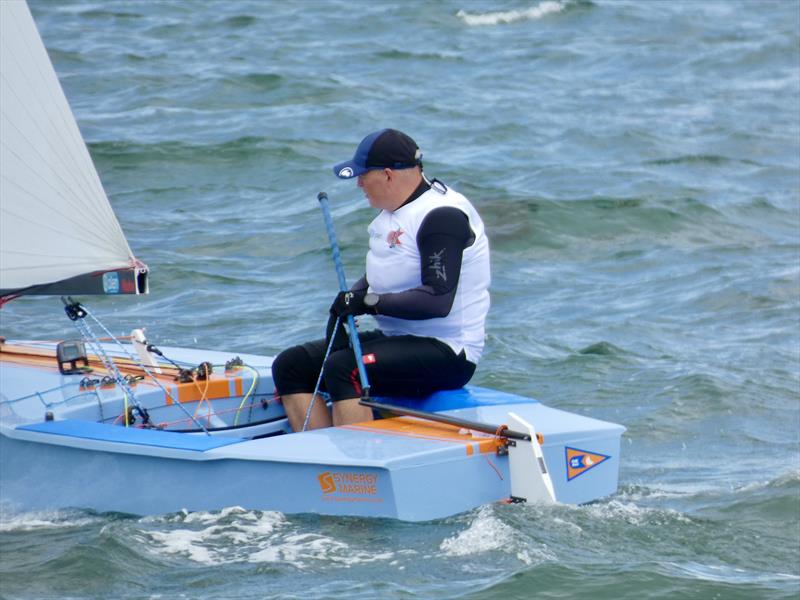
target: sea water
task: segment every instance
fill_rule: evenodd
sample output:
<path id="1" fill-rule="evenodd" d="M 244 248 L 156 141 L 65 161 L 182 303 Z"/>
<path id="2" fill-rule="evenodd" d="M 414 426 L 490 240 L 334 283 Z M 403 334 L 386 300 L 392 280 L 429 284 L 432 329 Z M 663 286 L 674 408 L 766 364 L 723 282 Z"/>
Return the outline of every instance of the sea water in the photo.
<path id="1" fill-rule="evenodd" d="M 117 335 L 142 326 L 156 343 L 274 354 L 288 345 L 321 335 L 337 284 L 316 194 L 328 192 L 349 281 L 361 276 L 371 210 L 354 182 L 336 181 L 330 166 L 349 157 L 364 134 L 390 126 L 411 133 L 423 150 L 425 171 L 470 197 L 485 220 L 492 247 L 493 283 L 486 352 L 472 382 L 537 398 L 550 406 L 624 424 L 619 493 L 588 506 L 491 505 L 429 523 L 280 514 L 233 507 L 217 512 L 138 516 L 77 510 L 19 514 L 5 510 L 0 521 L 0 598 L 797 598 L 800 593 L 800 11 L 797 0 L 629 0 L 251 1 L 31 1 L 32 11 L 130 245 L 152 271 L 150 296 L 84 299 Z M 56 298 L 15 300 L 0 312 L 5 337 L 57 339 L 74 334 Z"/>

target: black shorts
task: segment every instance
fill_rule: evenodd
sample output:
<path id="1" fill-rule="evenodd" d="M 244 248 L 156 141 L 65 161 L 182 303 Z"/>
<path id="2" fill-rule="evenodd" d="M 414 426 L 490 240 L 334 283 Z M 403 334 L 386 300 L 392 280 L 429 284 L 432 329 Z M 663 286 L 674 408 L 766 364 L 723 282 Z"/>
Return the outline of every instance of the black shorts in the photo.
<path id="1" fill-rule="evenodd" d="M 463 351 L 457 355 L 447 344 L 434 338 L 407 335 L 388 336 L 379 331 L 370 331 L 360 335 L 363 359 L 370 385 L 370 394 L 374 396 L 423 396 L 439 390 L 460 388 L 468 382 L 477 367 L 467 360 Z M 313 393 L 327 348 L 325 340 L 317 340 L 287 349 L 278 355 L 271 366 L 277 395 Z M 362 393 L 359 376 L 352 349 L 347 346 L 332 351 L 326 362 L 320 389 L 327 392 L 333 401 L 360 397 Z"/>

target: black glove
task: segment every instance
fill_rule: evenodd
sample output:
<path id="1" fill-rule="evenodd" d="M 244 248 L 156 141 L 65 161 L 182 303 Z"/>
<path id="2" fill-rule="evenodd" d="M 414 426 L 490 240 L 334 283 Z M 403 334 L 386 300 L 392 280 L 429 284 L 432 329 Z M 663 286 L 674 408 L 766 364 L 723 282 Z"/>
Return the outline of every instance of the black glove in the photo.
<path id="1" fill-rule="evenodd" d="M 353 291 L 339 292 L 339 293 L 330 308 L 330 313 L 344 319 L 350 315 L 356 316 L 366 313 L 368 309 L 364 303 L 364 298 L 366 294 L 366 289 L 359 291 Z"/>

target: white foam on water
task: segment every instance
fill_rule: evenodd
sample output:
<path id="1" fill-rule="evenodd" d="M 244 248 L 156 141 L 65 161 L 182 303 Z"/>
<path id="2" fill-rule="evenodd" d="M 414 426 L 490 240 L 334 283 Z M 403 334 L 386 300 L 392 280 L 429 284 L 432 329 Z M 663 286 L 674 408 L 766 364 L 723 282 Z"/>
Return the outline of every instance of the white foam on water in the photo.
<path id="1" fill-rule="evenodd" d="M 35 512 L 11 514 L 0 510 L 0 532 L 29 531 L 48 529 L 55 529 L 85 526 L 99 521 L 100 519 L 69 511 L 51 511 Z"/>
<path id="2" fill-rule="evenodd" d="M 460 557 L 481 554 L 496 551 L 501 551 L 515 554 L 521 562 L 528 566 L 541 563 L 546 561 L 555 560 L 555 556 L 543 546 L 537 548 L 522 540 L 515 530 L 510 526 L 502 522 L 495 514 L 491 506 L 484 506 L 479 508 L 476 517 L 470 523 L 468 528 L 442 541 L 439 547 L 445 556 Z"/>
<path id="3" fill-rule="evenodd" d="M 133 535 L 150 553 L 161 556 L 166 555 L 180 557 L 204 565 L 219 565 L 237 563 L 267 563 L 291 565 L 292 568 L 302 570 L 321 563 L 325 563 L 348 567 L 358 564 L 381 561 L 390 562 L 398 558 L 398 552 L 372 552 L 351 548 L 347 543 L 322 534 L 298 532 L 282 513 L 247 511 L 239 507 L 231 507 L 218 512 L 182 512 L 168 517 L 144 518 L 139 523 L 155 526 L 143 530 Z"/>
<path id="4" fill-rule="evenodd" d="M 240 507 L 230 507 L 217 512 L 190 512 L 186 511 L 165 517 L 145 517 L 138 522 L 149 527 L 133 535 L 151 554 L 179 556 L 201 564 L 212 565 L 246 561 L 248 554 L 260 539 L 269 539 L 288 522 L 282 513 L 270 512 L 247 511 Z M 167 528 L 158 528 L 165 524 Z"/>
<path id="5" fill-rule="evenodd" d="M 255 521 L 261 520 L 256 512 L 250 512 L 243 508 L 238 506 L 227 507 L 218 512 L 206 512 L 202 511 L 196 512 L 183 511 L 184 516 L 183 522 L 188 523 L 214 523 L 227 518 L 233 515 L 244 520 Z M 262 513 L 270 515 L 270 517 L 282 517 L 281 513 L 274 512 L 272 513 Z"/>
<path id="6" fill-rule="evenodd" d="M 617 500 L 612 500 L 607 502 L 580 506 L 573 506 L 565 505 L 565 508 L 588 513 L 593 519 L 623 521 L 631 525 L 637 526 L 664 520 L 688 523 L 692 522 L 690 518 L 676 510 L 665 508 L 642 507 L 630 502 L 624 502 Z"/>
<path id="7" fill-rule="evenodd" d="M 557 517 L 552 518 L 552 523 L 560 528 L 568 530 L 570 533 L 577 534 L 583 533 L 583 528 L 576 524 Z"/>
<path id="8" fill-rule="evenodd" d="M 214 558 L 209 548 L 202 542 L 210 536 L 209 531 L 174 530 L 169 532 L 149 532 L 150 541 L 159 545 L 162 552 L 167 554 L 184 556 L 195 562 L 210 565 L 218 564 L 220 562 Z"/>
<path id="9" fill-rule="evenodd" d="M 688 482 L 684 484 L 672 484 L 659 483 L 657 488 L 653 485 L 621 488 L 615 496 L 616 500 L 634 502 L 646 500 L 667 500 L 680 499 L 708 492 L 713 489 L 710 485 L 699 485 Z"/>
<path id="10" fill-rule="evenodd" d="M 374 553 L 352 549 L 349 545 L 341 541 L 325 536 L 317 534 L 302 534 L 288 536 L 282 539 L 272 539 L 266 547 L 249 555 L 248 562 L 255 563 L 283 563 L 290 564 L 296 568 L 305 569 L 313 563 L 318 564 L 322 562 L 348 567 L 360 564 L 376 562 L 387 562 L 391 564 L 395 558 L 395 553 L 390 551 Z"/>
<path id="11" fill-rule="evenodd" d="M 470 26 L 487 26 L 512 23 L 527 20 L 536 20 L 550 14 L 558 13 L 565 9 L 565 3 L 554 0 L 546 0 L 535 6 L 522 10 L 498 11 L 480 14 L 470 14 L 463 10 L 458 11 L 457 16 Z"/>
<path id="12" fill-rule="evenodd" d="M 308 560 L 317 561 L 326 559 L 344 552 L 348 547 L 346 543 L 313 534 L 297 534 L 288 536 L 281 540 L 272 539 L 270 545 L 250 554 L 247 560 L 252 563 L 282 563 L 293 564 L 303 566 Z"/>

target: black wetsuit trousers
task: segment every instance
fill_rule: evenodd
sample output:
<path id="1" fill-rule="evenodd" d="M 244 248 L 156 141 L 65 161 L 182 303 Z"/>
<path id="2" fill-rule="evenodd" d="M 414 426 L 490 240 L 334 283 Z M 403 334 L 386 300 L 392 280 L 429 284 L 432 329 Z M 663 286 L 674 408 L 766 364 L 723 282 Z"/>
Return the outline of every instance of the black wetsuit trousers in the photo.
<path id="1" fill-rule="evenodd" d="M 463 351 L 457 354 L 446 344 L 434 338 L 407 335 L 388 336 L 378 331 L 370 331 L 360 335 L 363 359 L 370 385 L 370 396 L 423 396 L 439 390 L 460 388 L 468 382 L 475 370 L 475 365 L 467 360 Z M 325 340 L 316 340 L 284 350 L 273 360 L 272 371 L 277 395 L 313 393 L 327 348 Z M 362 390 L 353 351 L 349 346 L 335 348 L 329 356 L 324 369 L 321 390 L 327 392 L 333 401 L 360 397 Z"/>

